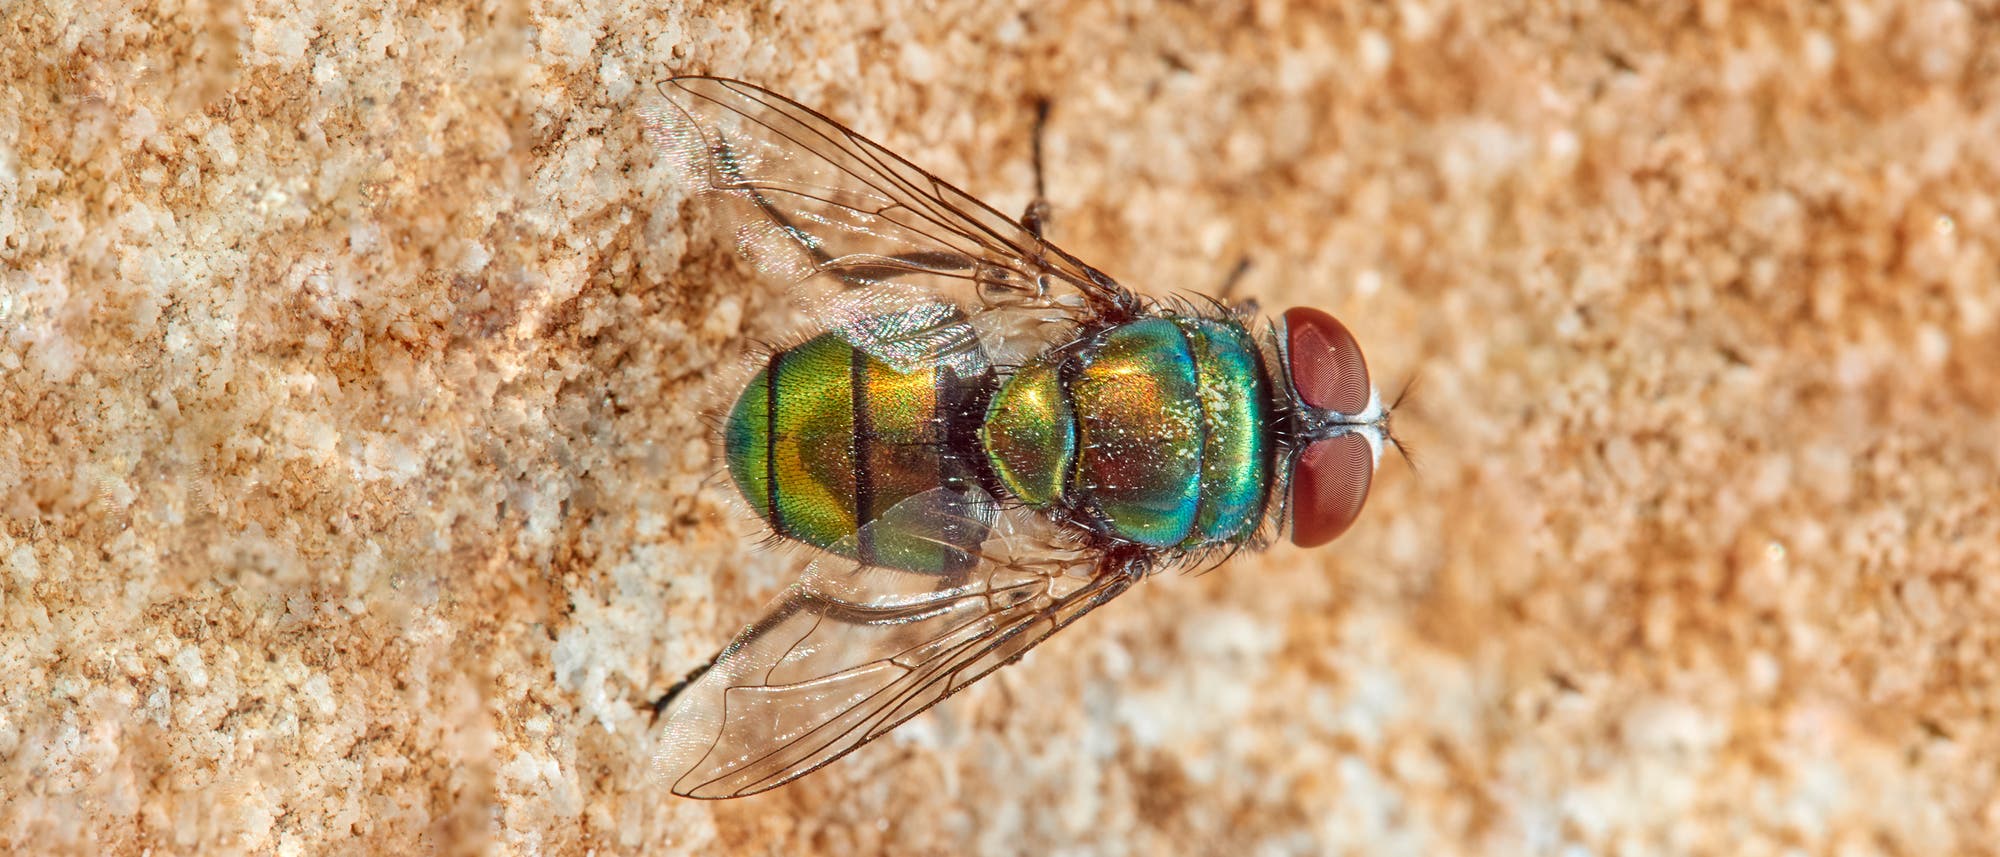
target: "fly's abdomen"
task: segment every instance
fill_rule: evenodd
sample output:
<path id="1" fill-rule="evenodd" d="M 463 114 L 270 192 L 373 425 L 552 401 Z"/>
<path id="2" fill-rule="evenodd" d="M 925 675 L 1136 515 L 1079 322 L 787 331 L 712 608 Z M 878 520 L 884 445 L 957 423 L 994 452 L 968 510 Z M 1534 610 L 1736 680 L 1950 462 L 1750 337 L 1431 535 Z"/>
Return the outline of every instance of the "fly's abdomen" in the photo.
<path id="1" fill-rule="evenodd" d="M 1203 319 L 1157 316 L 1111 328 L 1078 347 L 1029 363 L 1007 381 L 991 401 L 981 435 L 992 469 L 1007 489 L 1032 508 L 1060 506 L 1076 511 L 1116 537 L 1154 547 L 1187 549 L 1248 539 L 1262 517 L 1268 486 L 1268 386 L 1254 341 L 1239 324 Z"/>
<path id="2" fill-rule="evenodd" d="M 957 546 L 977 546 L 984 533 L 960 533 L 951 538 L 880 523 L 902 501 L 963 478 L 945 443 L 949 409 L 969 384 L 950 371 L 931 366 L 902 372 L 867 354 L 836 333 L 827 333 L 774 355 L 765 369 L 749 382 L 724 423 L 725 460 L 735 482 L 754 509 L 779 534 L 861 561 L 920 571 L 946 571 L 971 564 L 971 557 Z M 941 512 L 927 506 L 925 519 L 934 521 Z"/>

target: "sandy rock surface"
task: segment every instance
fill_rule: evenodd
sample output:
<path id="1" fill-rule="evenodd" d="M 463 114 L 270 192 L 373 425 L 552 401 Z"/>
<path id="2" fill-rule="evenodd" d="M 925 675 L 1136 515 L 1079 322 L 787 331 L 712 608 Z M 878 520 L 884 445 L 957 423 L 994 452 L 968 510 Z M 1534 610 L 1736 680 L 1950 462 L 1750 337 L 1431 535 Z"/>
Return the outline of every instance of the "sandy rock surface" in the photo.
<path id="1" fill-rule="evenodd" d="M 1378 8 L 1152 2 L 952 7 L 813 1 L 767 7 L 636 3 L 443 5 L 12 3 L 0 13 L 0 850 L 20 853 L 1014 854 L 1986 854 L 2000 827 L 2000 12 L 1990 2 L 1593 4 L 1409 2 Z M 675 799 L 647 779 L 653 699 L 725 641 L 803 562 L 799 552 L 765 550 L 731 498 L 700 416 L 714 377 L 755 341 L 793 337 L 808 320 L 730 251 L 724 223 L 688 202 L 639 133 L 652 82 L 675 72 L 725 73 L 793 93 L 1011 212 L 1028 201 L 1031 97 L 1048 93 L 1052 238 L 1131 285 L 1157 294 L 1214 289 L 1239 257 L 1255 262 L 1240 290 L 1270 308 L 1317 304 L 1349 322 L 1389 391 L 1421 379 L 1397 423 L 1422 465 L 1386 464 L 1362 523 L 1328 550 L 1279 548 L 1205 575 L 1155 578 L 1004 672 L 827 770 L 766 796 L 715 804 Z"/>

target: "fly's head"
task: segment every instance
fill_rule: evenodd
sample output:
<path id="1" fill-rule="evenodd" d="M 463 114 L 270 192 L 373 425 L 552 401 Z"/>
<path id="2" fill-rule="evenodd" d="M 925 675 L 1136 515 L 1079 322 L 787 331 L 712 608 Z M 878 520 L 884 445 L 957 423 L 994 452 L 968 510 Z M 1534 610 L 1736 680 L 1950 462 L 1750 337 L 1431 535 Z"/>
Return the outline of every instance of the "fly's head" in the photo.
<path id="1" fill-rule="evenodd" d="M 1276 342 L 1286 401 L 1285 434 L 1291 441 L 1285 508 L 1292 542 L 1305 548 L 1323 545 L 1345 532 L 1360 517 L 1384 446 L 1395 443 L 1389 429 L 1389 412 L 1370 380 L 1363 352 L 1351 332 L 1331 314 L 1310 307 L 1295 307 L 1282 313 Z"/>

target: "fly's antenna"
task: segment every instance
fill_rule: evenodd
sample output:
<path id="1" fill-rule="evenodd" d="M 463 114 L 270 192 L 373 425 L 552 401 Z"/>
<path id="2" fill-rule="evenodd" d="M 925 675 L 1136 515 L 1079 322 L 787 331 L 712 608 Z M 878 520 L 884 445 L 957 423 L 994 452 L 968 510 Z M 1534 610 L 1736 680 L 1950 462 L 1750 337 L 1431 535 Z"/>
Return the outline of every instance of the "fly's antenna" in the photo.
<path id="1" fill-rule="evenodd" d="M 1420 373 L 1413 372 L 1384 415 L 1383 426 L 1384 435 L 1413 472 L 1420 475 L 1419 457 L 1411 447 L 1393 432 L 1392 414 L 1402 407 L 1422 379 Z"/>
<path id="2" fill-rule="evenodd" d="M 1421 373 L 1413 371 L 1410 377 L 1405 381 L 1402 389 L 1390 406 L 1390 411 L 1401 408 L 1404 402 L 1419 384 L 1421 380 Z"/>
<path id="3" fill-rule="evenodd" d="M 1422 474 L 1422 468 L 1420 464 L 1420 458 L 1408 443 L 1401 439 L 1391 432 L 1384 430 L 1387 439 L 1405 461 L 1411 472 L 1420 478 Z"/>

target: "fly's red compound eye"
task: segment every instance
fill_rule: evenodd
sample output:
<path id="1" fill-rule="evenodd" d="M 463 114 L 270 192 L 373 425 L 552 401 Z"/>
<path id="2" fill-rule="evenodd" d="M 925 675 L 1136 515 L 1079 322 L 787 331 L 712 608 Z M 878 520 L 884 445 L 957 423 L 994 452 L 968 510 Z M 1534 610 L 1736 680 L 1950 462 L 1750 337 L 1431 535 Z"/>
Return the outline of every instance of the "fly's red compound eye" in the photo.
<path id="1" fill-rule="evenodd" d="M 1293 384 L 1302 400 L 1310 406 L 1351 416 L 1358 414 L 1368 405 L 1371 389 L 1364 357 L 1356 340 L 1343 324 L 1326 312 L 1308 307 L 1295 307 L 1284 312 L 1288 366 Z"/>
<path id="2" fill-rule="evenodd" d="M 1292 530 L 1291 541 L 1302 547 L 1315 547 L 1330 542 L 1346 531 L 1358 517 L 1364 505 L 1372 482 L 1373 450 L 1368 440 L 1356 431 L 1314 441 L 1295 461 L 1290 484 Z"/>

